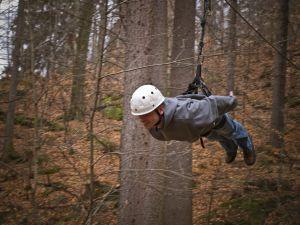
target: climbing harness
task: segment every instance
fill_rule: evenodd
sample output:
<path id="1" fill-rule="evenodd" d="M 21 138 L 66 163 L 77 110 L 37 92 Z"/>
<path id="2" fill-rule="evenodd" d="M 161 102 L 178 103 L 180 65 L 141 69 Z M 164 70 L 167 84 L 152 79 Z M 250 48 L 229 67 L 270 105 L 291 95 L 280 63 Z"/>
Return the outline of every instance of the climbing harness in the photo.
<path id="1" fill-rule="evenodd" d="M 183 95 L 190 94 L 198 94 L 198 89 L 200 88 L 202 92 L 205 96 L 209 96 L 213 94 L 211 92 L 209 89 L 206 85 L 202 78 L 202 66 L 204 59 L 202 53 L 204 45 L 205 26 L 207 17 L 209 13 L 211 10 L 211 4 L 210 0 L 204 0 L 204 11 L 203 16 L 201 19 L 201 35 L 199 43 L 198 50 L 197 64 L 195 77 L 192 83 L 189 84 L 187 91 L 183 93 Z M 203 139 L 201 138 L 200 137 L 200 142 L 202 147 L 205 148 Z"/>
<path id="2" fill-rule="evenodd" d="M 201 19 L 201 35 L 199 43 L 198 51 L 197 64 L 195 77 L 192 83 L 189 84 L 187 91 L 183 93 L 183 95 L 190 94 L 196 94 L 198 93 L 198 89 L 200 88 L 204 95 L 209 96 L 212 94 L 211 92 L 204 82 L 202 78 L 202 73 L 201 75 L 202 70 L 202 66 L 204 59 L 202 53 L 204 45 L 205 26 L 207 17 L 211 10 L 211 4 L 210 0 L 204 0 L 204 11 L 203 16 Z"/>

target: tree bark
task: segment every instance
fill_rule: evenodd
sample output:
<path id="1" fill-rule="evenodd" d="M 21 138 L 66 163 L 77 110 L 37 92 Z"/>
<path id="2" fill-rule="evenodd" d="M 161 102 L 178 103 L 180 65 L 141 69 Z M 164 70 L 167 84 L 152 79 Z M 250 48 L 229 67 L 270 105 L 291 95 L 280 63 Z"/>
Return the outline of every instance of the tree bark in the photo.
<path id="1" fill-rule="evenodd" d="M 220 34 L 220 50 L 224 51 L 224 5 L 225 5 L 223 0 L 222 0 L 218 3 L 217 3 L 220 13 L 220 20 L 219 24 Z"/>
<path id="2" fill-rule="evenodd" d="M 25 5 L 24 0 L 20 0 L 19 2 L 17 15 L 16 22 L 16 31 L 14 39 L 14 46 L 12 54 L 12 71 L 10 83 L 9 98 L 8 108 L 6 121 L 4 133 L 4 142 L 2 159 L 7 160 L 15 155 L 13 143 L 14 129 L 15 106 L 17 100 L 16 96 L 18 83 L 19 83 L 20 76 L 22 72 L 21 57 L 24 30 L 25 26 Z"/>
<path id="3" fill-rule="evenodd" d="M 38 212 L 36 195 L 38 186 L 37 187 L 38 179 L 38 153 L 41 145 L 40 140 L 40 130 L 39 113 L 38 102 L 39 104 L 37 89 L 37 74 L 34 73 L 35 57 L 35 53 L 34 36 L 32 30 L 33 26 L 33 22 L 31 17 L 29 17 L 29 28 L 30 50 L 30 72 L 33 90 L 32 93 L 32 99 L 34 106 L 34 135 L 33 140 L 34 138 L 32 149 L 32 170 L 33 178 L 31 184 L 31 197 L 32 213 L 31 211 L 32 217 L 32 222 L 33 224 L 37 224 L 38 216 Z"/>
<path id="4" fill-rule="evenodd" d="M 192 225 L 192 155 L 191 144 L 185 142 L 171 141 L 167 144 L 166 159 L 166 170 L 171 172 L 166 172 L 166 179 L 164 224 L 167 225 Z M 178 59 L 191 58 L 181 63 L 171 64 L 170 85 L 170 95 L 175 96 L 184 92 L 188 85 L 188 82 L 192 81 L 194 74 L 194 60 L 195 22 L 196 10 L 195 12 L 196 5 L 194 0 L 183 1 L 175 0 L 174 16 L 173 35 L 172 44 L 171 61 Z"/>
<path id="5" fill-rule="evenodd" d="M 133 117 L 130 112 L 130 99 L 132 94 L 135 89 L 142 85 L 151 83 L 156 86 L 164 93 L 165 88 L 166 66 L 157 66 L 125 73 L 124 100 L 124 114 L 121 144 L 121 180 L 119 225 L 156 225 L 163 224 L 163 189 L 164 181 L 163 176 L 165 143 L 158 141 L 151 137 L 149 133 L 141 124 L 138 119 Z M 166 23 L 167 12 L 165 0 L 150 0 L 148 1 L 129 1 L 122 5 L 121 12 L 121 17 L 124 18 L 124 38 L 126 38 L 126 46 L 125 69 L 157 63 L 165 63 L 167 50 Z"/>
<path id="6" fill-rule="evenodd" d="M 271 137 L 272 146 L 279 148 L 283 147 L 284 143 L 284 118 L 285 94 L 286 72 L 286 67 L 287 67 L 285 58 L 287 54 L 288 23 L 289 15 L 289 0 L 278 0 L 278 15 L 277 22 L 278 26 L 276 32 L 276 39 L 275 43 L 279 43 L 277 47 L 283 56 L 275 52 L 274 67 L 273 89 L 272 98 L 272 105 L 271 128 L 272 128 Z"/>
<path id="7" fill-rule="evenodd" d="M 228 69 L 227 78 L 227 95 L 230 91 L 234 91 L 235 81 L 235 77 L 236 57 L 236 53 L 235 53 L 237 41 L 236 34 L 236 14 L 230 7 L 229 12 L 229 27 L 228 46 L 228 60 L 227 71 Z M 237 0 L 232 0 L 231 2 L 233 7 L 237 10 Z"/>
<path id="8" fill-rule="evenodd" d="M 88 45 L 89 41 L 90 29 L 91 27 L 94 8 L 94 0 L 85 0 L 82 4 L 81 12 L 79 19 L 79 32 L 77 37 L 76 42 L 77 49 L 74 61 L 73 70 L 72 92 L 71 95 L 71 103 L 69 113 L 69 119 L 75 119 L 82 120 L 84 116 L 85 104 L 84 98 L 85 78 L 85 69 L 87 61 Z"/>

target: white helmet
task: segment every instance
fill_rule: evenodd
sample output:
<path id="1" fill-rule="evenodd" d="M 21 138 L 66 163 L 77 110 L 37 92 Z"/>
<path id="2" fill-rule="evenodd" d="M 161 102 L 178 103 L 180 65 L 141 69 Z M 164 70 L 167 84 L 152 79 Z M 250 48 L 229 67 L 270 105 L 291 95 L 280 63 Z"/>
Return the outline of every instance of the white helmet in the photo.
<path id="1" fill-rule="evenodd" d="M 162 94 L 155 86 L 151 85 L 144 85 L 135 90 L 136 91 L 132 94 L 131 103 L 131 113 L 136 116 L 143 115 L 149 113 L 157 108 L 165 99 L 165 98 Z"/>

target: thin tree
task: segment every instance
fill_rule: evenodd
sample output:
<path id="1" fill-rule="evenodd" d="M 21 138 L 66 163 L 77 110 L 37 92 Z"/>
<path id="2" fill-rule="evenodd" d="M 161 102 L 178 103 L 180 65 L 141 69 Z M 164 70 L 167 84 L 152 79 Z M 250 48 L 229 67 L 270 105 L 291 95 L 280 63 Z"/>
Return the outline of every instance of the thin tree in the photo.
<path id="1" fill-rule="evenodd" d="M 124 115 L 121 142 L 121 179 L 119 225 L 156 225 L 163 224 L 163 181 L 164 155 L 165 143 L 156 140 L 150 137 L 149 133 L 130 112 L 130 101 L 131 95 L 136 88 L 143 84 L 152 83 L 164 92 L 165 84 L 166 66 L 156 66 L 125 73 L 124 94 Z M 136 67 L 162 63 L 166 60 L 167 48 L 167 29 L 166 25 L 167 15 L 166 1 L 162 0 L 153 0 L 149 1 L 129 1 L 121 6 L 121 16 L 124 20 L 124 32 L 123 34 L 126 39 L 126 47 L 125 70 Z"/>
<path id="2" fill-rule="evenodd" d="M 88 46 L 93 14 L 95 7 L 94 0 L 86 0 L 81 3 L 79 20 L 78 25 L 79 23 L 79 29 L 78 36 L 76 40 L 76 50 L 73 68 L 73 75 L 72 86 L 71 101 L 69 113 L 69 119 L 75 119 L 82 120 L 84 116 L 85 106 L 84 96 L 85 80 L 85 74 L 86 70 L 85 69 L 87 61 Z"/>
<path id="3" fill-rule="evenodd" d="M 94 161 L 94 124 L 95 114 L 97 109 L 97 105 L 99 101 L 100 93 L 100 84 L 103 65 L 105 39 L 107 34 L 107 16 L 108 0 L 102 0 L 100 3 L 100 16 L 101 18 L 99 26 L 100 32 L 99 32 L 97 48 L 98 55 L 97 60 L 97 69 L 96 67 L 97 79 L 95 85 L 95 90 L 92 109 L 89 122 L 89 128 L 90 146 L 89 169 L 90 190 L 89 191 L 89 211 L 86 224 L 93 224 L 94 206 L 94 177 L 95 172 L 94 169 L 95 162 Z"/>
<path id="4" fill-rule="evenodd" d="M 39 140 L 40 139 L 39 130 L 39 111 L 38 104 L 37 81 L 37 74 L 34 73 L 35 55 L 34 37 L 32 29 L 33 27 L 33 23 L 31 15 L 29 13 L 28 17 L 29 29 L 30 51 L 30 73 L 32 84 L 33 89 L 32 94 L 32 99 L 34 107 L 34 137 L 32 149 L 32 157 L 31 159 L 33 179 L 32 180 L 30 189 L 31 193 L 31 198 L 30 198 L 32 206 L 32 224 L 36 224 L 38 218 L 37 211 L 37 206 L 36 197 L 38 177 L 38 166 L 37 162 L 38 158 L 38 152 L 40 148 L 41 144 Z"/>
<path id="5" fill-rule="evenodd" d="M 14 146 L 13 145 L 14 127 L 15 107 L 17 99 L 17 88 L 20 78 L 21 74 L 23 73 L 23 69 L 21 64 L 22 46 L 23 41 L 24 37 L 25 21 L 25 4 L 24 0 L 20 0 L 19 2 L 17 15 L 15 23 L 16 23 L 16 31 L 14 36 L 12 56 L 10 86 L 8 107 L 6 121 L 4 133 L 4 143 L 2 157 L 3 160 L 7 160 L 15 156 Z"/>
<path id="6" fill-rule="evenodd" d="M 284 131 L 284 122 L 285 92 L 286 74 L 286 70 L 287 64 L 285 58 L 287 54 L 288 25 L 289 11 L 289 0 L 278 0 L 277 3 L 278 9 L 277 26 L 275 39 L 276 37 L 275 43 L 279 43 L 277 47 L 282 55 L 275 53 L 274 64 L 274 71 L 272 101 L 272 105 L 271 128 L 272 128 L 271 137 L 272 146 L 278 148 L 283 147 L 284 143 L 284 137 L 283 139 Z"/>
<path id="7" fill-rule="evenodd" d="M 228 53 L 227 78 L 227 93 L 231 92 L 229 91 L 234 91 L 235 81 L 235 76 L 236 58 L 236 54 L 235 52 L 237 43 L 236 32 L 236 14 L 231 7 L 229 10 L 229 25 L 228 44 L 228 50 L 227 48 Z M 231 1 L 231 3 L 234 8 L 237 9 L 237 0 L 235 0 Z"/>
<path id="8" fill-rule="evenodd" d="M 219 1 L 221 2 L 217 2 L 217 7 L 218 5 L 217 9 L 218 7 L 220 14 L 219 24 L 220 34 L 219 40 L 220 38 L 220 49 L 223 50 L 224 48 L 224 5 L 225 5 L 223 0 Z"/>

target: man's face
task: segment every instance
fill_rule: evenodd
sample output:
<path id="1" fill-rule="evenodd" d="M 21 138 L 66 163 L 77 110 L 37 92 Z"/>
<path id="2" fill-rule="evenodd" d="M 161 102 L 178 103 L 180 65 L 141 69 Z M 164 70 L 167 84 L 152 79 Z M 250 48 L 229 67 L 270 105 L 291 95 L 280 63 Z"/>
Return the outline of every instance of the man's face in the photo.
<path id="1" fill-rule="evenodd" d="M 140 115 L 139 118 L 141 122 L 142 122 L 145 127 L 145 128 L 150 129 L 159 121 L 159 116 L 157 112 L 155 111 L 153 111 L 149 113 L 144 115 Z"/>

